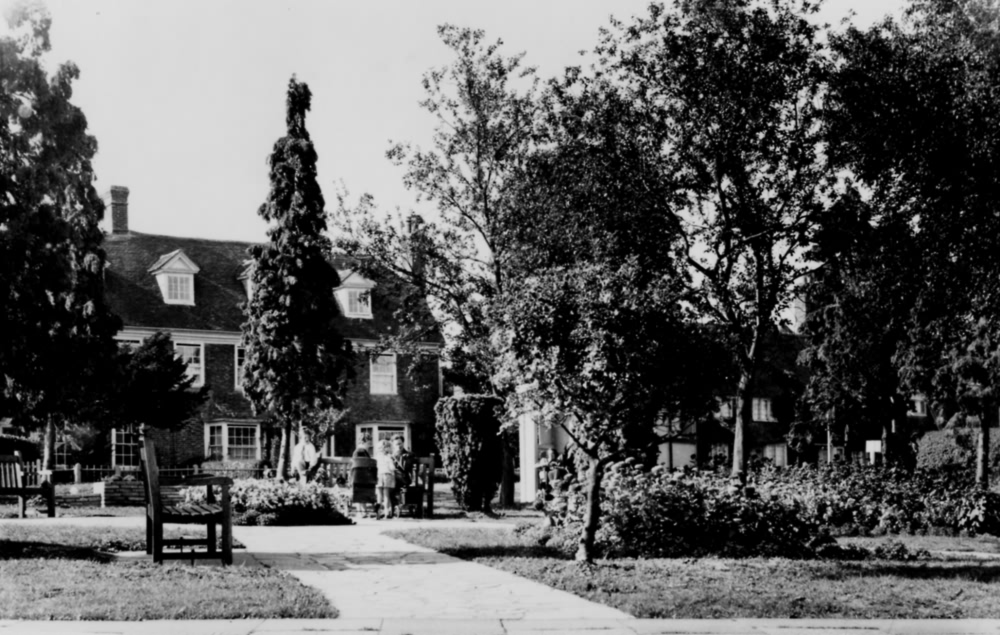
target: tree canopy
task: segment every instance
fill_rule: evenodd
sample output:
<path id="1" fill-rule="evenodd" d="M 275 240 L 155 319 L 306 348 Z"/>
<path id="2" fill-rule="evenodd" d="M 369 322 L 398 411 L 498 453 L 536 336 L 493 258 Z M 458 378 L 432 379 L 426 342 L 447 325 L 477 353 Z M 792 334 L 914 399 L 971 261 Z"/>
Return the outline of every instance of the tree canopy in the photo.
<path id="1" fill-rule="evenodd" d="M 19 418 L 22 424 L 50 426 L 58 419 L 74 418 L 89 398 L 88 391 L 102 380 L 116 349 L 112 338 L 120 325 L 106 305 L 103 292 L 104 253 L 101 248 L 102 234 L 99 225 L 105 207 L 93 188 L 94 174 L 91 162 L 97 148 L 96 140 L 87 133 L 87 122 L 81 110 L 70 102 L 73 83 L 80 74 L 76 66 L 66 62 L 49 75 L 42 58 L 50 49 L 49 32 L 51 20 L 41 4 L 14 4 L 5 15 L 13 34 L 0 37 L 0 165 L 0 288 L 5 289 L 0 306 L 0 409 Z"/>

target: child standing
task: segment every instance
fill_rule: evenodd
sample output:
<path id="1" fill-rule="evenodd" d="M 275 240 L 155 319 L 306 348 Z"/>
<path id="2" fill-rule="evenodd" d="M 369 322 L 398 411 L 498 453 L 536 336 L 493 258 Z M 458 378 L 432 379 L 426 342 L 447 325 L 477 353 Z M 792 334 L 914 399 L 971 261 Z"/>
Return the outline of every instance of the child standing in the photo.
<path id="1" fill-rule="evenodd" d="M 379 451 L 376 456 L 378 483 L 377 493 L 381 514 L 380 518 L 390 518 L 394 510 L 396 481 L 395 476 L 395 468 L 392 455 L 392 449 L 389 440 L 382 440 L 379 445 Z"/>

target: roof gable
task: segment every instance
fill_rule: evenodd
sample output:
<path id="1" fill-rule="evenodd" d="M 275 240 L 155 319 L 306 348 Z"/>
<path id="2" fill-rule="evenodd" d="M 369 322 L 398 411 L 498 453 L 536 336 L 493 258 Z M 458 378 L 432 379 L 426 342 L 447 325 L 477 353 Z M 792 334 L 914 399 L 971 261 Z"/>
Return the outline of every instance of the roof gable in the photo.
<path id="1" fill-rule="evenodd" d="M 150 267 L 148 271 L 154 275 L 162 273 L 174 273 L 195 274 L 199 273 L 200 269 L 182 249 L 176 249 L 159 257 Z"/>

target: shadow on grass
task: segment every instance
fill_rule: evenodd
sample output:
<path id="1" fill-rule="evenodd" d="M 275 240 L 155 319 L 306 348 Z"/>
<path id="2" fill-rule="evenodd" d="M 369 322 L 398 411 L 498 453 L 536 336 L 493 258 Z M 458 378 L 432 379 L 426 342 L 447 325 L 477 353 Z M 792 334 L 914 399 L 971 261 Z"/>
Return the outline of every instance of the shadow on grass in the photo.
<path id="1" fill-rule="evenodd" d="M 527 558 L 542 559 L 573 560 L 569 556 L 562 552 L 540 545 L 507 546 L 444 547 L 440 549 L 441 553 L 446 553 L 457 558 L 468 560 L 472 560 L 480 558 Z"/>
<path id="2" fill-rule="evenodd" d="M 847 577 L 856 577 L 889 576 L 917 580 L 966 580 L 974 582 L 991 583 L 1000 583 L 1000 562 L 991 561 L 965 562 L 922 561 L 911 563 L 888 562 L 844 563 L 835 570 L 816 574 L 817 578 L 840 579 Z"/>
<path id="3" fill-rule="evenodd" d="M 97 551 L 93 548 L 32 541 L 13 541 L 0 539 L 0 560 L 37 559 L 52 559 L 85 560 L 97 561 L 105 563 L 114 560 L 113 556 Z"/>

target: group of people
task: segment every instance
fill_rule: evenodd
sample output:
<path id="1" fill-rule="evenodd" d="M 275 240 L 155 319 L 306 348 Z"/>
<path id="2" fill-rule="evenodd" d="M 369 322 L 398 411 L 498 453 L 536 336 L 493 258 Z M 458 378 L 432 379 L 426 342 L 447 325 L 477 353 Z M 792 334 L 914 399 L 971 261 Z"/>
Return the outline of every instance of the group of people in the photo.
<path id="1" fill-rule="evenodd" d="M 351 485 L 353 492 L 353 501 L 360 512 L 364 513 L 363 506 L 374 498 L 376 518 L 383 519 L 398 516 L 400 505 L 404 498 L 406 488 L 411 485 L 413 462 L 412 454 L 405 448 L 405 438 L 401 435 L 397 435 L 391 440 L 381 440 L 374 458 L 376 463 L 374 474 L 372 469 L 364 466 L 358 461 L 352 462 L 351 477 Z M 355 451 L 352 458 L 357 459 L 371 459 L 371 440 L 365 439 Z"/>

